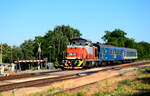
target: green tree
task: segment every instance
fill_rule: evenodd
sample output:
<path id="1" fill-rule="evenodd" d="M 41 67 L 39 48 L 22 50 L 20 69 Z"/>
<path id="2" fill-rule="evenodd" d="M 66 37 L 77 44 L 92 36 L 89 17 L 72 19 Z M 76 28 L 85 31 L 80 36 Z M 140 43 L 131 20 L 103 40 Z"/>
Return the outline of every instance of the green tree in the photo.
<path id="1" fill-rule="evenodd" d="M 23 54 L 21 48 L 17 46 L 14 45 L 12 48 L 12 57 L 13 61 L 15 61 L 19 59 L 20 57 L 20 59 L 23 58 Z"/>
<path id="2" fill-rule="evenodd" d="M 21 49 L 23 54 L 23 58 L 21 59 L 33 59 L 34 57 L 34 51 L 33 53 L 34 47 L 34 41 L 32 40 L 25 40 L 20 46 Z"/>
<path id="3" fill-rule="evenodd" d="M 7 43 L 3 43 L 5 44 L 2 44 L 2 61 L 5 63 L 10 63 L 11 59 L 11 45 L 10 47 Z"/>
<path id="4" fill-rule="evenodd" d="M 104 43 L 117 46 L 121 46 L 124 47 L 125 46 L 125 42 L 127 38 L 125 36 L 128 34 L 123 31 L 119 29 L 115 29 L 115 30 L 111 32 L 112 31 L 105 31 L 105 35 L 101 38 L 106 42 Z"/>
<path id="5" fill-rule="evenodd" d="M 150 44 L 147 42 L 142 41 L 138 43 L 137 42 L 138 55 L 140 58 L 141 59 L 150 59 Z"/>

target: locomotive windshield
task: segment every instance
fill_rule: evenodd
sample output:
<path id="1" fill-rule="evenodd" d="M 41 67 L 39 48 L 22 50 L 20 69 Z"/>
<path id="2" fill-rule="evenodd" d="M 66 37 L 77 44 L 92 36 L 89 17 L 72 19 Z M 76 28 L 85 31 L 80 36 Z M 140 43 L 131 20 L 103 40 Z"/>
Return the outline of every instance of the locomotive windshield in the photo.
<path id="1" fill-rule="evenodd" d="M 70 45 L 90 45 L 92 43 L 90 41 L 83 39 L 72 39 L 70 43 L 72 44 Z"/>

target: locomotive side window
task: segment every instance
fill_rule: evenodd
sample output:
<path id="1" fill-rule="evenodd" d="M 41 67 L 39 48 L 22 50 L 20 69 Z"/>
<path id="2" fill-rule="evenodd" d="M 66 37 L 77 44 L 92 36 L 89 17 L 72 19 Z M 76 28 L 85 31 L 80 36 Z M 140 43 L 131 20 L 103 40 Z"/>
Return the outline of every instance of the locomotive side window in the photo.
<path id="1" fill-rule="evenodd" d="M 77 55 L 77 53 L 68 53 L 68 55 Z"/>

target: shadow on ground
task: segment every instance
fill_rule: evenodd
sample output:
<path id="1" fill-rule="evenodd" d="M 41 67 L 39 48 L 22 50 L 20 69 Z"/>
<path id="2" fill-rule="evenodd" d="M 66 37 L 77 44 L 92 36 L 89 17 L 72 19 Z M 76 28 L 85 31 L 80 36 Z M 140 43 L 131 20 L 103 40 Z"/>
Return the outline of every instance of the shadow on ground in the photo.
<path id="1" fill-rule="evenodd" d="M 148 89 L 143 89 L 145 88 L 141 89 L 137 89 L 139 92 L 135 94 L 131 95 L 134 96 L 150 96 L 150 88 Z M 139 78 L 136 80 L 140 80 L 142 83 L 147 84 L 150 86 L 150 77 L 145 77 L 147 78 Z"/>
<path id="2" fill-rule="evenodd" d="M 139 93 L 133 94 L 131 95 L 134 96 L 150 96 L 150 89 L 136 89 L 140 91 Z"/>

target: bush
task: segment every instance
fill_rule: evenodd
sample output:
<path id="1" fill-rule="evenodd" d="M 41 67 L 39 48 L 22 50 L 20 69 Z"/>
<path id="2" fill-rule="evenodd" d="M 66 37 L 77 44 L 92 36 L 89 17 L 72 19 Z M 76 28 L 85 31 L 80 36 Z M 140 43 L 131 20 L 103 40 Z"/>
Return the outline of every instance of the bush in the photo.
<path id="1" fill-rule="evenodd" d="M 124 80 L 118 83 L 122 85 L 126 85 L 130 86 L 131 85 L 131 81 L 129 80 Z"/>
<path id="2" fill-rule="evenodd" d="M 85 92 L 78 92 L 76 96 L 87 96 Z"/>

